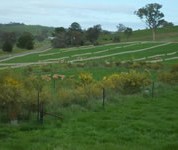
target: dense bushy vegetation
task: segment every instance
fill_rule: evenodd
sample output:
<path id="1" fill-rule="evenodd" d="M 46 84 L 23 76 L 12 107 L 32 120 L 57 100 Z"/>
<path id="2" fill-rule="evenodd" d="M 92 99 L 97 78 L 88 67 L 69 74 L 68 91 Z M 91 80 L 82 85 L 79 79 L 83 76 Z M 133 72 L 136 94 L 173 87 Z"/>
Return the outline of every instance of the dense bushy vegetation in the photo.
<path id="1" fill-rule="evenodd" d="M 1 119 L 7 120 L 11 120 L 21 118 L 26 118 L 30 119 L 33 114 L 37 112 L 39 105 L 43 105 L 44 108 L 49 109 L 47 104 L 53 105 L 64 106 L 68 106 L 72 104 L 80 104 L 82 105 L 87 103 L 91 100 L 97 100 L 102 98 L 102 94 L 103 88 L 111 92 L 111 95 L 120 94 L 128 95 L 129 94 L 136 94 L 142 92 L 149 87 L 152 86 L 152 77 L 149 72 L 155 68 L 149 68 L 147 63 L 141 63 L 143 68 L 148 67 L 149 71 L 140 72 L 138 67 L 136 72 L 136 70 L 124 71 L 116 73 L 112 73 L 106 76 L 101 76 L 99 81 L 89 72 L 80 72 L 74 76 L 68 76 L 56 73 L 44 72 L 34 74 L 32 69 L 27 68 L 23 75 L 12 71 L 8 71 L 1 73 L 0 86 L 1 93 L 0 94 L 0 106 L 2 110 Z M 173 84 L 177 84 L 177 65 L 174 65 L 170 71 L 172 72 L 169 72 L 162 73 L 158 76 L 160 81 Z M 131 69 L 133 64 L 132 63 L 126 67 Z M 38 105 L 37 100 L 40 100 Z M 124 68 L 126 66 L 123 64 Z"/>
<path id="2" fill-rule="evenodd" d="M 137 72 L 133 70 L 129 72 L 123 72 L 118 74 L 114 74 L 110 76 L 109 77 L 104 79 L 104 84 L 108 85 L 105 87 L 110 87 L 114 89 L 119 92 L 126 94 L 132 94 L 140 92 L 142 87 L 148 86 L 151 82 L 149 75 L 145 73 L 143 73 Z"/>
<path id="3" fill-rule="evenodd" d="M 173 85 L 177 85 L 178 83 L 178 64 L 174 64 L 171 68 L 169 72 L 165 72 L 165 71 L 160 73 L 159 76 L 159 80 L 162 82 Z"/>
<path id="4" fill-rule="evenodd" d="M 30 50 L 34 48 L 34 41 L 33 43 L 34 38 L 32 34 L 28 32 L 24 32 L 19 38 L 17 42 L 17 47 L 24 49 L 26 49 Z"/>

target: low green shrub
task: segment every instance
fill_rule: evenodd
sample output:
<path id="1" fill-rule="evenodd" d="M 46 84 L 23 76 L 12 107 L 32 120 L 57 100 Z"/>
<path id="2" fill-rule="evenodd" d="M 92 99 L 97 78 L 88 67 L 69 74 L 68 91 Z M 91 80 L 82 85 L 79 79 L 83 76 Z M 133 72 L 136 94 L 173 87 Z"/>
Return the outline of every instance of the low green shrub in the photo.
<path id="1" fill-rule="evenodd" d="M 178 72 L 178 64 L 174 64 L 171 68 L 171 72 L 173 73 Z"/>
<path id="2" fill-rule="evenodd" d="M 164 83 L 173 85 L 178 83 L 178 72 L 163 72 L 158 75 L 158 80 Z"/>

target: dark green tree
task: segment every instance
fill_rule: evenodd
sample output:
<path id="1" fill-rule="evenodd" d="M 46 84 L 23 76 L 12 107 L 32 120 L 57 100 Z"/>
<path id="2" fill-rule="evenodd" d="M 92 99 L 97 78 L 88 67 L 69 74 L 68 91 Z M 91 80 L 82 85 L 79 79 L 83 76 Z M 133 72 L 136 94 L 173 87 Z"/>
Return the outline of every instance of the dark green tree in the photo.
<path id="1" fill-rule="evenodd" d="M 59 35 L 58 33 L 52 41 L 52 46 L 55 48 L 63 48 L 67 47 L 67 37 L 65 33 L 60 33 Z"/>
<path id="2" fill-rule="evenodd" d="M 127 27 L 125 25 L 121 24 L 120 24 L 115 27 L 117 27 L 117 31 L 120 33 L 125 31 Z"/>
<path id="3" fill-rule="evenodd" d="M 1 46 L 3 51 L 12 52 L 14 44 L 15 44 L 16 40 L 16 34 L 13 32 L 5 32 L 1 33 L 0 37 L 0 41 L 2 44 L 0 46 Z"/>
<path id="4" fill-rule="evenodd" d="M 168 28 L 169 27 L 173 27 L 175 25 L 171 22 L 169 22 L 165 20 L 163 20 L 161 27 Z"/>
<path id="5" fill-rule="evenodd" d="M 82 30 L 80 24 L 76 22 L 74 22 L 70 25 L 69 30 L 74 31 L 82 32 Z"/>
<path id="6" fill-rule="evenodd" d="M 122 24 L 119 24 L 116 26 L 117 30 L 116 34 L 113 39 L 114 42 L 120 42 L 121 41 L 121 37 L 122 37 L 124 31 L 126 30 L 126 26 Z"/>
<path id="7" fill-rule="evenodd" d="M 132 28 L 126 27 L 125 32 L 124 30 L 124 34 L 126 35 L 127 42 L 132 34 Z"/>
<path id="8" fill-rule="evenodd" d="M 86 36 L 87 40 L 88 40 L 93 44 L 95 44 L 102 30 L 101 25 L 96 25 L 93 27 L 88 28 L 88 30 L 86 32 Z"/>
<path id="9" fill-rule="evenodd" d="M 56 28 L 55 29 L 53 35 L 54 36 L 55 36 L 62 33 L 66 33 L 66 29 L 63 27 L 58 27 Z"/>
<path id="10" fill-rule="evenodd" d="M 68 34 L 67 34 L 69 38 L 67 39 L 70 41 L 68 41 L 70 45 L 75 46 L 83 45 L 83 34 L 82 29 L 79 23 L 75 22 L 73 22 L 70 26 L 68 30 Z"/>
<path id="11" fill-rule="evenodd" d="M 63 27 L 57 27 L 56 29 L 55 27 L 54 33 L 53 31 L 52 35 L 54 38 L 52 41 L 52 46 L 55 48 L 62 48 L 67 47 L 67 41 L 68 43 L 67 38 L 67 30 Z"/>
<path id="12" fill-rule="evenodd" d="M 19 38 L 17 42 L 17 47 L 26 49 L 30 50 L 34 48 L 34 38 L 32 34 L 28 32 L 24 32 Z"/>
<path id="13" fill-rule="evenodd" d="M 12 42 L 8 41 L 6 41 L 3 43 L 2 50 L 8 52 L 12 52 L 13 48 L 13 46 Z"/>
<path id="14" fill-rule="evenodd" d="M 164 15 L 160 10 L 162 7 L 163 6 L 157 3 L 151 3 L 153 4 L 148 4 L 144 7 L 141 8 L 134 12 L 138 17 L 146 23 L 146 24 L 152 31 L 153 40 L 157 39 L 156 38 L 156 29 L 162 25 L 164 21 L 163 19 Z"/>

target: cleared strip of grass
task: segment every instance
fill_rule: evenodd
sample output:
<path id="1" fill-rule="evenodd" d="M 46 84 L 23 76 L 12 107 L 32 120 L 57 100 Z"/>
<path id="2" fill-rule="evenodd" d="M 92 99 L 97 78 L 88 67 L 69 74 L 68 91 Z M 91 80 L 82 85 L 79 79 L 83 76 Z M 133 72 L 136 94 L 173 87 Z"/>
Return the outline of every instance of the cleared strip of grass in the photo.
<path id="1" fill-rule="evenodd" d="M 41 60 L 53 58 L 59 57 L 59 55 L 57 55 L 55 53 L 58 53 L 62 51 L 63 52 L 61 57 L 65 57 L 69 55 L 67 54 L 65 54 L 65 52 L 68 53 L 68 51 L 73 54 L 69 54 L 71 55 L 74 54 L 78 54 L 77 50 L 78 51 L 80 51 L 83 49 L 81 48 L 82 49 L 78 48 L 79 49 L 73 48 L 68 49 L 70 50 L 66 49 L 56 49 L 44 52 L 43 55 L 44 53 L 44 57 L 43 59 L 40 58 L 41 54 L 40 55 L 34 54 L 28 54 L 28 56 L 19 56 L 6 59 L 8 60 L 3 60 L 3 62 L 11 63 L 20 62 L 32 62 L 39 61 L 41 59 Z M 118 45 L 123 45 L 121 44 L 112 44 L 108 45 L 99 46 L 92 48 L 94 47 L 87 49 L 89 48 L 84 48 L 84 50 L 93 50 L 93 48 L 96 52 L 96 50 L 100 50 L 106 47 L 109 48 L 110 48 L 114 47 Z M 51 53 L 54 54 L 56 55 L 55 56 L 56 57 L 52 56 L 51 55 L 50 57 Z M 48 57 L 47 53 L 48 54 L 50 55 Z"/>
<path id="2" fill-rule="evenodd" d="M 54 49 L 50 51 L 39 55 L 40 57 L 53 55 L 60 53 L 64 53 L 73 52 L 77 51 L 77 53 L 81 51 L 92 51 L 99 50 L 105 48 L 111 48 L 116 46 L 120 46 L 129 44 L 131 43 L 115 43 L 111 44 L 98 46 L 88 46 L 76 47 L 72 48 L 58 49 Z"/>
<path id="3" fill-rule="evenodd" d="M 83 61 L 94 60 L 98 59 L 102 59 L 110 57 L 116 57 L 114 56 L 119 57 L 119 56 L 123 58 L 124 57 L 124 59 L 127 59 L 125 57 L 129 57 L 128 56 L 133 54 L 136 53 L 145 51 L 159 47 L 164 46 L 170 44 L 168 43 L 164 44 L 163 44 L 150 47 L 140 49 L 127 51 L 120 52 L 114 53 L 113 54 L 109 53 L 108 55 L 103 55 L 91 57 L 77 60 L 72 60 L 72 62 Z M 120 56 L 121 54 L 122 56 Z"/>
<path id="4" fill-rule="evenodd" d="M 109 59 L 111 58 L 115 60 L 123 61 L 133 59 L 131 60 L 138 59 L 144 60 L 144 58 L 154 57 L 156 55 L 163 55 L 167 53 L 169 54 L 167 55 L 172 55 L 176 52 L 178 43 L 165 43 L 163 44 L 159 43 L 155 43 L 143 42 L 139 44 L 131 43 L 130 43 L 121 47 L 120 47 L 116 45 L 112 45 L 114 47 L 111 47 L 107 49 L 100 49 L 104 47 L 99 47 L 99 49 L 93 49 L 93 53 L 86 51 L 80 51 L 81 53 L 74 54 L 78 51 L 62 53 L 50 56 L 39 57 L 39 55 L 35 54 L 34 54 L 20 58 L 16 58 L 12 60 L 7 61 L 6 63 L 14 63 L 18 62 L 24 63 L 42 61 L 54 61 L 55 64 L 55 61 L 63 60 L 63 59 L 74 62 L 83 61 L 88 61 L 102 59 Z M 38 64 L 42 64 L 40 63 L 35 63 Z M 111 45 L 107 45 L 110 46 L 112 46 Z M 142 49 L 137 49 L 140 48 Z"/>
<path id="5" fill-rule="evenodd" d="M 171 52 L 172 54 L 174 51 L 174 54 L 177 49 L 178 44 L 174 43 L 166 45 L 164 45 L 159 47 L 151 48 L 151 46 L 149 50 L 149 48 L 145 50 L 141 51 L 143 50 L 135 50 L 134 53 L 122 53 L 119 55 L 107 55 L 110 56 L 114 56 L 110 58 L 112 58 L 112 59 L 121 61 L 126 60 L 131 60 L 144 58 L 146 59 L 150 57 L 152 57 L 156 55 L 158 56 L 161 55 L 166 55 L 166 54 Z M 102 57 L 102 56 L 97 59 L 100 59 L 101 57 L 101 59 L 106 58 L 104 55 L 103 58 Z"/>

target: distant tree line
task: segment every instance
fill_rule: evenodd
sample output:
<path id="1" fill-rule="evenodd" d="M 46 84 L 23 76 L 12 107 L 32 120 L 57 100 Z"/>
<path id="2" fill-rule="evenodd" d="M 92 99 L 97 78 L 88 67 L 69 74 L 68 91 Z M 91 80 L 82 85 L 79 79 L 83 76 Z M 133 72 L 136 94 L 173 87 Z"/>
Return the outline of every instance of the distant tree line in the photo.
<path id="1" fill-rule="evenodd" d="M 55 28 L 53 35 L 54 39 L 52 41 L 52 46 L 56 48 L 60 48 L 74 46 L 82 46 L 87 44 L 87 43 L 95 45 L 97 44 L 97 41 L 99 36 L 102 31 L 101 25 L 96 25 L 87 29 L 88 30 L 82 30 L 82 29 L 79 23 L 75 22 L 73 22 L 67 29 L 63 27 L 61 27 Z"/>
<path id="2" fill-rule="evenodd" d="M 4 26 L 8 26 L 21 25 L 26 25 L 23 23 L 9 22 L 11 23 L 4 24 L 0 23 L 0 27 Z"/>
<path id="3" fill-rule="evenodd" d="M 16 23 L 10 22 L 12 23 L 4 24 L 0 24 L 0 49 L 1 49 L 6 52 L 12 52 L 14 47 L 18 47 L 18 48 L 30 50 L 34 48 L 35 41 L 37 42 L 41 42 L 48 38 L 51 29 L 48 29 L 48 27 L 38 26 L 36 26 L 32 28 L 22 23 Z M 20 27 L 22 26 L 26 26 L 28 27 L 25 27 L 25 31 L 23 27 L 22 32 L 21 30 L 19 30 L 19 25 Z M 35 30 L 36 29 L 36 34 L 34 35 L 29 31 L 31 31 Z M 16 28 L 17 26 L 17 30 Z M 35 28 L 37 27 L 37 29 Z"/>
<path id="4" fill-rule="evenodd" d="M 15 45 L 19 48 L 26 49 L 30 50 L 34 48 L 34 38 L 32 34 L 28 32 L 25 32 L 20 35 L 19 35 L 14 32 L 0 32 L 0 49 L 1 47 L 3 51 L 8 52 L 12 52 L 13 48 Z"/>
<path id="5" fill-rule="evenodd" d="M 51 42 L 53 47 L 56 48 L 60 48 L 76 46 L 80 46 L 92 44 L 94 45 L 98 45 L 101 36 L 103 41 L 108 40 L 108 41 L 119 42 L 121 41 L 121 37 L 125 36 L 127 42 L 129 39 L 132 36 L 133 32 L 132 28 L 126 26 L 122 24 L 119 24 L 115 27 L 117 27 L 117 32 L 112 32 L 104 30 L 102 30 L 102 28 L 100 24 L 95 25 L 92 27 L 87 28 L 89 29 L 82 29 L 81 25 L 77 22 L 73 22 L 68 28 L 60 27 L 55 28 L 52 34 L 52 38 Z M 0 30 L 0 48 L 4 51 L 10 52 L 14 49 L 13 48 L 15 45 L 20 48 L 29 50 L 34 48 L 34 40 L 41 42 L 48 38 L 49 34 L 47 29 L 43 29 L 41 33 L 34 36 L 32 33 L 28 32 L 21 33 L 9 32 L 4 32 Z M 162 7 L 162 5 L 155 3 L 151 3 L 153 4 L 148 4 L 144 7 L 140 8 L 136 11 L 133 13 L 136 15 L 142 20 L 144 21 L 148 28 L 152 30 L 152 35 L 154 41 L 156 38 L 156 32 L 157 28 L 167 27 L 171 27 L 175 25 L 174 24 L 163 19 L 164 15 L 160 10 Z M 22 23 L 12 23 L 14 22 L 7 24 L 0 24 L 0 27 L 7 26 L 11 26 L 26 25 Z"/>
<path id="6" fill-rule="evenodd" d="M 132 34 L 132 28 L 127 27 L 122 24 L 119 24 L 117 27 L 117 32 L 111 32 L 106 30 L 102 30 L 102 29 L 101 25 L 95 25 L 92 27 L 87 28 L 89 29 L 83 30 L 82 29 L 79 23 L 75 22 L 74 22 L 67 28 L 61 27 L 55 28 L 54 33 L 51 35 L 54 37 L 52 41 L 52 46 L 56 48 L 61 48 L 75 46 L 81 46 L 90 44 L 94 45 L 98 45 L 99 43 L 99 37 L 105 37 L 101 40 L 105 41 L 106 40 L 114 42 L 120 42 L 121 40 L 121 34 L 124 34 L 127 40 L 127 42 Z M 109 37 L 110 37 L 110 39 L 106 38 Z"/>

